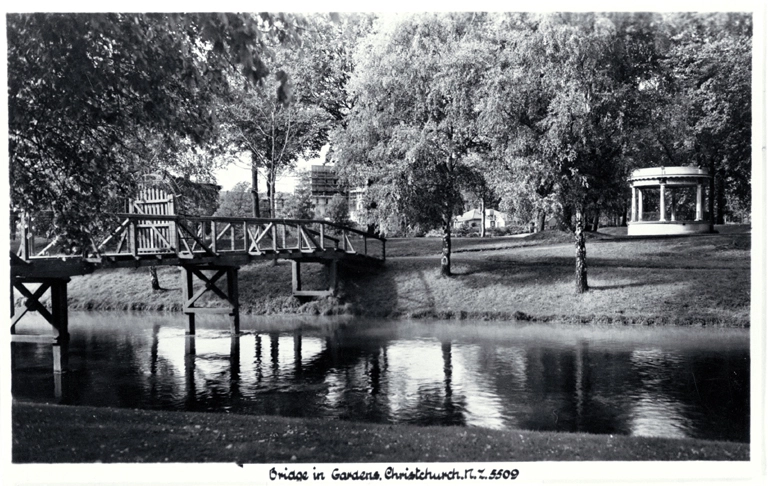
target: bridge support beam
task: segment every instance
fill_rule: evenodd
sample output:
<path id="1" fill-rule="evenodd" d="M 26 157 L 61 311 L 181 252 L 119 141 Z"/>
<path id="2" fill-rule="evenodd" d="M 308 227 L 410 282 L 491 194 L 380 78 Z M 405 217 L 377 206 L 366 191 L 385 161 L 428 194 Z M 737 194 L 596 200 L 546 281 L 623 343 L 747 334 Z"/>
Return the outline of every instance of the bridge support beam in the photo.
<path id="1" fill-rule="evenodd" d="M 68 328 L 67 284 L 71 280 L 67 278 L 50 278 L 30 279 L 12 278 L 11 333 L 13 342 L 49 342 L 53 344 L 53 365 L 54 373 L 64 373 L 68 368 L 69 335 Z M 16 334 L 16 328 L 19 322 L 29 311 L 36 311 L 53 327 L 52 335 L 45 336 L 35 335 L 22 335 Z M 16 315 L 15 302 L 13 295 L 14 288 L 24 296 L 24 308 Z M 49 289 L 51 306 L 50 310 L 41 303 L 40 299 Z M 39 284 L 37 289 L 33 291 L 27 288 L 27 284 Z"/>
<path id="2" fill-rule="evenodd" d="M 338 278 L 337 265 L 337 260 L 334 259 L 321 262 L 326 267 L 326 283 L 327 285 L 325 290 L 306 290 L 302 289 L 301 272 L 302 261 L 292 260 L 292 294 L 297 297 L 325 297 L 333 295 L 336 291 Z"/>
<path id="3" fill-rule="evenodd" d="M 183 265 L 181 269 L 181 282 L 183 301 L 183 311 L 187 317 L 186 335 L 195 335 L 195 315 L 200 314 L 227 314 L 230 318 L 230 332 L 237 335 L 240 331 L 239 300 L 239 293 L 237 275 L 239 267 L 235 266 L 218 266 L 214 265 L 198 266 Z M 210 291 L 228 303 L 228 307 L 199 307 L 194 304 L 205 294 Z M 216 284 L 222 276 L 226 276 L 226 292 Z M 203 283 L 203 288 L 195 289 L 195 277 Z M 203 273 L 206 269 L 215 273 L 210 277 Z"/>

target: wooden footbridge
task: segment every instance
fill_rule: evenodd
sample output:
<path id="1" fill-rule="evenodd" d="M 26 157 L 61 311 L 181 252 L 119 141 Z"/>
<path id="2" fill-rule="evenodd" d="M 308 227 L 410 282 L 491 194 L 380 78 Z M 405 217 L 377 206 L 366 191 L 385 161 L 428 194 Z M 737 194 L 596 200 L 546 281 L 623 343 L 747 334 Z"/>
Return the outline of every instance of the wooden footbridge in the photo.
<path id="1" fill-rule="evenodd" d="M 322 220 L 205 217 L 175 215 L 173 199 L 150 193 L 150 197 L 130 203 L 131 212 L 114 215 L 123 222 L 100 243 L 92 242 L 91 249 L 82 255 L 55 254 L 56 239 L 38 251 L 29 219 L 22 217 L 19 227 L 20 245 L 17 253 L 11 252 L 11 327 L 12 341 L 52 342 L 54 346 L 54 371 L 61 371 L 66 365 L 66 354 L 60 347 L 68 342 L 67 284 L 73 276 L 89 274 L 103 268 L 132 268 L 144 266 L 176 266 L 180 268 L 183 308 L 187 318 L 187 334 L 195 335 L 195 315 L 203 313 L 215 313 L 229 316 L 231 333 L 240 333 L 238 271 L 240 266 L 259 260 L 288 260 L 292 262 L 292 294 L 301 297 L 319 297 L 331 295 L 337 287 L 337 264 L 351 264 L 368 267 L 382 264 L 385 259 L 385 238 Z M 52 336 L 35 336 L 16 334 L 18 321 L 29 311 L 38 311 L 54 329 Z M 326 267 L 327 285 L 320 289 L 304 289 L 301 280 L 301 268 L 304 263 L 319 263 Z M 203 307 L 197 305 L 201 297 L 208 293 L 214 294 L 226 304 L 222 307 Z M 14 289 L 24 297 L 24 306 L 16 313 Z M 50 291 L 50 309 L 41 303 L 45 291 Z"/>

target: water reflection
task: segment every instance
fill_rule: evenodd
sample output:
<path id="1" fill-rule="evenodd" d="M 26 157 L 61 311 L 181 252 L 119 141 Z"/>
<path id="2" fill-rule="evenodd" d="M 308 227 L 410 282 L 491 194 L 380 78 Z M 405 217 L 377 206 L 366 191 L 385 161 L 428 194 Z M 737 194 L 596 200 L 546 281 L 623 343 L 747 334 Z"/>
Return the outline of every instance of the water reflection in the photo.
<path id="1" fill-rule="evenodd" d="M 53 378 L 45 359 L 51 360 L 43 345 L 13 343 L 13 395 L 19 399 L 102 406 L 336 418 L 377 422 L 452 425 L 673 437 L 688 437 L 749 441 L 749 362 L 747 334 L 735 344 L 723 347 L 716 333 L 694 345 L 670 342 L 650 346 L 644 342 L 597 342 L 585 339 L 553 340 L 544 327 L 540 337 L 525 340 L 433 337 L 429 332 L 402 337 L 391 322 L 364 328 L 336 326 L 281 331 L 252 329 L 232 337 L 226 328 L 200 326 L 197 336 L 185 336 L 183 323 L 159 317 L 148 323 L 136 319 L 122 325 L 73 319 L 69 373 Z"/>

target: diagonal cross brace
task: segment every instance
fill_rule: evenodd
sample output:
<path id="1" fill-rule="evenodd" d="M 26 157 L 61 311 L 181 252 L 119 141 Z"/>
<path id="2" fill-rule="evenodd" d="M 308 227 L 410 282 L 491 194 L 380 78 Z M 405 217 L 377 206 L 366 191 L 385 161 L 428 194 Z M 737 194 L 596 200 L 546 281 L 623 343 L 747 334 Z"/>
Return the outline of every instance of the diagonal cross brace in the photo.
<path id="1" fill-rule="evenodd" d="M 15 327 L 18 321 L 30 310 L 37 311 L 52 325 L 56 327 L 54 318 L 47 308 L 40 303 L 39 298 L 52 286 L 48 283 L 42 283 L 34 293 L 30 292 L 24 285 L 22 282 L 14 281 L 13 286 L 27 299 L 23 310 L 18 314 L 13 317 L 11 325 L 11 333 L 15 333 Z"/>
<path id="2" fill-rule="evenodd" d="M 185 307 L 193 307 L 193 304 L 204 294 L 209 290 L 213 291 L 217 295 L 223 299 L 229 301 L 232 299 L 216 285 L 216 281 L 224 275 L 226 274 L 226 270 L 218 270 L 210 279 L 198 269 L 191 269 L 192 273 L 204 282 L 205 286 L 189 298 L 188 302 L 185 303 Z"/>

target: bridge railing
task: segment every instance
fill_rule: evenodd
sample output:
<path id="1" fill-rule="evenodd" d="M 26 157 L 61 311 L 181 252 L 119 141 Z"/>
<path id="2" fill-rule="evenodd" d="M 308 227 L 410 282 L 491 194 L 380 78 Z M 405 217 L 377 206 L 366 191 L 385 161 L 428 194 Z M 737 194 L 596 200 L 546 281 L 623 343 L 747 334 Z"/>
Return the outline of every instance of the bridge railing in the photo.
<path id="1" fill-rule="evenodd" d="M 295 251 L 311 253 L 321 251 L 343 251 L 381 260 L 385 259 L 385 239 L 372 234 L 326 221 L 316 220 L 214 217 L 171 215 L 151 215 L 127 213 L 117 215 L 124 221 L 112 234 L 96 247 L 99 255 L 114 256 L 130 254 L 134 256 L 173 253 L 182 258 L 191 258 L 204 255 L 213 256 L 231 253 L 246 253 L 254 255 Z"/>
<path id="2" fill-rule="evenodd" d="M 214 217 L 175 215 L 157 215 L 130 213 L 114 214 L 122 223 L 107 236 L 92 242 L 91 247 L 83 250 L 80 256 L 119 256 L 132 255 L 136 257 L 154 255 L 175 254 L 182 258 L 191 258 L 196 256 L 241 253 L 257 254 L 294 251 L 306 252 L 329 251 L 342 251 L 381 260 L 385 260 L 385 239 L 369 233 L 327 221 L 319 220 Z M 38 215 L 19 214 L 13 235 L 12 247 L 16 256 L 23 260 L 79 256 L 70 250 L 66 252 L 57 243 L 57 238 L 48 238 L 41 234 L 37 224 Z"/>

